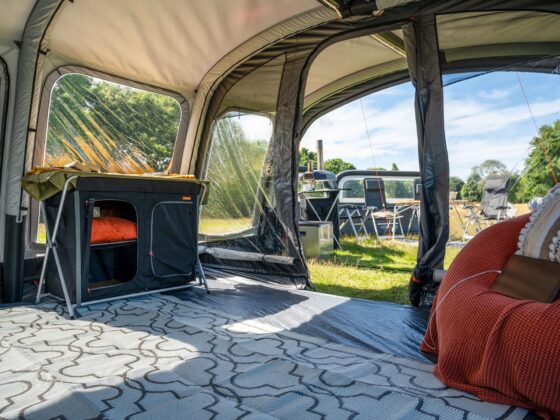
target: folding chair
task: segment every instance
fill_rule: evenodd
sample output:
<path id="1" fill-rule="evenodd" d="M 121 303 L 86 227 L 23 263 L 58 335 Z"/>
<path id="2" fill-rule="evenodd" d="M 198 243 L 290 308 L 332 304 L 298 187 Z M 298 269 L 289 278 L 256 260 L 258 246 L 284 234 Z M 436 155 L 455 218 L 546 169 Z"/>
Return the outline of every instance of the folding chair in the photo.
<path id="1" fill-rule="evenodd" d="M 404 233 L 402 225 L 402 215 L 399 215 L 398 208 L 388 205 L 385 190 L 385 185 L 383 179 L 379 177 L 364 178 L 364 187 L 365 207 L 366 211 L 365 215 L 365 219 L 371 219 L 373 226 L 375 236 L 379 239 L 385 238 L 388 231 L 392 233 L 392 238 L 394 238 L 398 228 L 400 231 L 400 237 L 404 237 Z M 379 235 L 380 228 L 384 228 L 383 235 Z"/>
<path id="2" fill-rule="evenodd" d="M 470 239 L 474 236 L 468 234 L 469 227 L 473 225 L 477 234 L 484 228 L 493 222 L 498 222 L 510 218 L 508 214 L 509 205 L 508 207 L 509 176 L 503 176 L 491 175 L 486 178 L 484 184 L 482 198 L 479 206 L 468 205 L 464 207 L 470 211 L 465 224 L 463 235 L 463 240 Z"/>
<path id="3" fill-rule="evenodd" d="M 366 227 L 364 214 L 364 206 L 360 205 L 352 204 L 339 204 L 339 218 L 341 221 L 340 228 L 340 232 L 347 225 L 349 225 L 356 240 L 360 240 L 360 234 L 363 232 L 366 239 L 370 237 Z M 353 220 L 357 219 L 357 221 Z"/>

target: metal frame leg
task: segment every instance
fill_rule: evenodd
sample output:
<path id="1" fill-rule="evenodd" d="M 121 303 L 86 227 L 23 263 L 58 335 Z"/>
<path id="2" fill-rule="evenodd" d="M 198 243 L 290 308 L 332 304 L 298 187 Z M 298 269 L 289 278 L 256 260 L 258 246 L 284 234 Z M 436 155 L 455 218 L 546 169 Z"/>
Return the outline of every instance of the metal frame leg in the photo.
<path id="1" fill-rule="evenodd" d="M 396 238 L 397 218 L 398 211 L 399 211 L 397 206 L 396 205 L 393 211 L 393 221 L 391 231 L 392 229 L 392 238 L 393 242 Z M 401 234 L 402 232 L 402 226 L 401 228 Z"/>
<path id="2" fill-rule="evenodd" d="M 373 226 L 375 235 L 377 240 L 381 239 L 380 238 L 376 221 L 375 222 L 375 217 L 374 212 L 370 212 L 370 214 L 372 221 Z"/>
<path id="3" fill-rule="evenodd" d="M 312 202 L 311 201 L 306 199 L 309 206 L 313 212 L 315 216 L 319 222 L 328 222 L 331 214 L 334 208 L 338 198 L 337 197 L 331 206 L 325 220 L 321 219 L 321 218 L 318 214 Z M 333 238 L 339 247 L 339 249 L 343 249 L 342 248 L 341 244 L 334 234 L 334 230 L 333 233 Z M 339 232 L 342 228 L 343 227 L 339 225 Z M 334 227 L 334 223 L 333 221 L 333 225 Z"/>
<path id="4" fill-rule="evenodd" d="M 360 229 L 358 233 L 360 233 L 363 229 L 364 234 L 366 239 L 369 239 L 369 233 L 366 226 L 367 216 L 368 215 L 362 215 L 360 209 L 357 209 L 358 215 L 359 216 L 361 221 L 361 225 Z M 367 209 L 366 212 L 367 214 Z"/>
<path id="5" fill-rule="evenodd" d="M 201 259 L 197 257 L 197 268 L 199 280 L 199 284 L 204 286 L 207 293 L 208 294 L 210 294 L 210 292 L 202 265 L 200 260 Z"/>
<path id="6" fill-rule="evenodd" d="M 346 213 L 347 219 L 347 221 L 341 226 L 341 230 L 345 225 L 347 223 L 349 224 L 354 235 L 357 241 L 358 239 L 358 233 L 353 222 L 353 212 L 350 212 L 348 208 L 346 207 L 342 210 Z"/>
<path id="7" fill-rule="evenodd" d="M 43 219 L 45 224 L 46 240 L 46 249 L 43 263 L 41 271 L 41 275 L 36 297 L 36 304 L 40 303 L 42 295 L 42 290 L 44 286 L 46 274 L 46 267 L 51 250 L 53 255 L 65 301 L 70 318 L 75 318 L 74 309 L 70 299 L 57 250 L 56 245 L 56 240 L 68 189 L 71 182 L 77 178 L 77 176 L 72 176 L 67 179 L 63 187 L 61 199 L 57 213 L 53 230 L 51 235 L 43 200 L 40 202 L 39 213 L 43 215 Z"/>

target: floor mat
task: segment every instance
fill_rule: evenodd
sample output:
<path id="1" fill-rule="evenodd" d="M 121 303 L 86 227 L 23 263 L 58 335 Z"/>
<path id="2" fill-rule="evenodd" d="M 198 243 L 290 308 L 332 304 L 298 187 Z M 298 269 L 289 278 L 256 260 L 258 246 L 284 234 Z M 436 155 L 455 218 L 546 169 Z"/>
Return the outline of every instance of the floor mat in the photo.
<path id="1" fill-rule="evenodd" d="M 210 280 L 211 294 L 206 294 L 200 287 L 174 294 L 186 301 L 197 302 L 207 307 L 224 310 L 242 319 L 258 319 L 281 330 L 291 330 L 308 336 L 319 337 L 328 341 L 379 353 L 388 353 L 424 362 L 434 358 L 420 351 L 420 343 L 426 330 L 429 311 L 394 303 L 351 298 L 301 290 L 285 285 L 278 285 L 236 276 L 228 276 L 221 273 Z"/>
<path id="2" fill-rule="evenodd" d="M 283 330 L 259 320 L 247 319 L 194 302 L 182 300 L 170 295 L 153 296 L 115 301 L 80 309 L 81 319 L 67 320 L 61 305 L 53 303 L 0 310 L 0 418 L 49 418 L 53 417 L 80 418 L 225 418 L 271 419 L 276 418 L 436 418 L 457 419 L 524 418 L 526 410 L 482 402 L 472 395 L 447 388 L 431 374 L 432 365 L 384 354 L 374 353 L 288 330 Z"/>

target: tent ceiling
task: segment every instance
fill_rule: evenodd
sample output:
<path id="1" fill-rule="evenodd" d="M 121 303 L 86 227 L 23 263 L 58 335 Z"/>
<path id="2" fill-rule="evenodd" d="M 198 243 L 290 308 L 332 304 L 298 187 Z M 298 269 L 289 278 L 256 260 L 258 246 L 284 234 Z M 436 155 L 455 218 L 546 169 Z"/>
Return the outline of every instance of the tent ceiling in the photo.
<path id="1" fill-rule="evenodd" d="M 0 43 L 7 45 L 12 44 L 14 40 L 21 40 L 22 38 L 23 30 L 28 16 L 36 0 L 2 0 L 1 4 L 0 23 Z"/>
<path id="2" fill-rule="evenodd" d="M 77 0 L 65 4 L 53 23 L 48 47 L 50 67 L 54 68 L 66 64 L 81 65 L 110 73 L 125 78 L 158 86 L 179 92 L 187 97 L 191 97 L 206 72 L 223 56 L 247 40 L 279 22 L 309 10 L 322 6 L 315 0 L 284 1 L 270 0 L 220 0 L 211 2 L 207 0 L 117 0 L 107 1 Z"/>
<path id="3" fill-rule="evenodd" d="M 437 20 L 440 48 L 445 52 L 447 61 L 488 57 L 552 54 L 560 54 L 560 16 L 555 14 L 532 12 L 516 12 L 461 13 L 438 16 Z"/>
<path id="4" fill-rule="evenodd" d="M 514 11 L 512 12 L 471 12 L 442 15 L 437 16 L 439 44 L 448 62 L 459 61 L 464 62 L 467 67 L 478 60 L 489 58 L 508 57 L 515 61 L 516 57 L 523 61 L 529 56 L 560 55 L 560 15 L 533 11 Z M 321 102 L 335 94 L 352 89 L 352 95 L 356 94 L 354 87 L 366 81 L 407 70 L 407 64 L 399 44 L 403 37 L 402 31 L 398 30 L 384 34 L 365 36 L 333 44 L 320 53 L 311 66 L 306 87 L 304 110 L 308 110 Z M 340 102 L 328 100 L 336 106 Z M 392 79 L 388 79 L 388 83 L 392 83 Z"/>
<path id="5" fill-rule="evenodd" d="M 320 53 L 312 64 L 307 81 L 305 95 L 305 107 L 317 102 L 333 93 L 368 79 L 381 76 L 408 68 L 402 49 L 402 30 L 391 32 L 364 36 L 339 42 L 328 47 Z"/>
<path id="6" fill-rule="evenodd" d="M 370 35 L 357 38 L 351 39 L 334 44 L 328 47 L 317 56 L 310 69 L 307 81 L 305 95 L 307 96 L 329 84 L 337 80 L 364 69 L 373 67 L 388 62 L 402 58 L 402 56 Z"/>

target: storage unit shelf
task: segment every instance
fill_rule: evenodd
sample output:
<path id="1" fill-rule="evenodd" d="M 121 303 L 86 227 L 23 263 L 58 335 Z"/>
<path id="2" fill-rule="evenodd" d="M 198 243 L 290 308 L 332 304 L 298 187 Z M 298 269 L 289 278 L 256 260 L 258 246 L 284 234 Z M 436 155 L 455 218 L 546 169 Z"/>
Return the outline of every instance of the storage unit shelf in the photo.
<path id="1" fill-rule="evenodd" d="M 109 242 L 104 243 L 92 244 L 89 246 L 93 249 L 107 249 L 114 248 L 131 245 L 136 244 L 137 240 L 128 240 L 130 241 Z"/>

